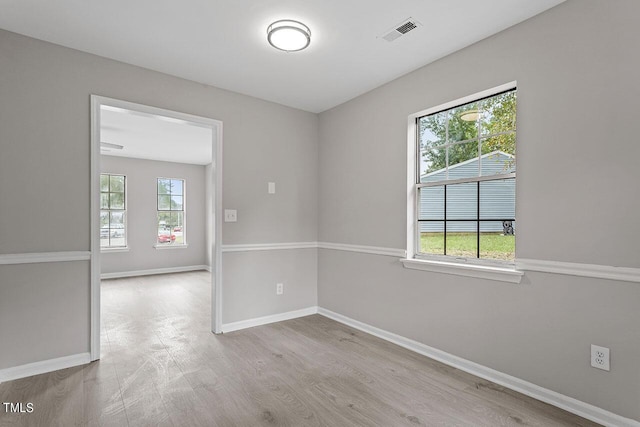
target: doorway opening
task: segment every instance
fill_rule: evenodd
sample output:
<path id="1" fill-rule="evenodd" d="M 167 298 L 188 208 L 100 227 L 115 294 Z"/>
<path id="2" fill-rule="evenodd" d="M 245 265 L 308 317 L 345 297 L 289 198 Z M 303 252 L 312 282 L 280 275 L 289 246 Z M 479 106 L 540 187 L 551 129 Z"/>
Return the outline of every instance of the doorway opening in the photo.
<path id="1" fill-rule="evenodd" d="M 101 278 L 126 277 L 203 269 L 211 273 L 211 304 L 210 331 L 220 334 L 222 323 L 221 214 L 222 198 L 222 121 L 100 96 L 91 95 L 91 294 L 91 360 L 100 359 L 101 305 Z M 204 263 L 189 261 L 194 259 L 205 259 Z"/>

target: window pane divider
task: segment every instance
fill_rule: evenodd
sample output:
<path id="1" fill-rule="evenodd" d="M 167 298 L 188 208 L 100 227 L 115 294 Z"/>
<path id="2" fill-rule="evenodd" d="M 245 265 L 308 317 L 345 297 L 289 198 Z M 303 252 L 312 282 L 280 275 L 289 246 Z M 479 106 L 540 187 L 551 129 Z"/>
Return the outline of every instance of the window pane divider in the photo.
<path id="1" fill-rule="evenodd" d="M 477 184 L 477 190 L 476 194 L 477 202 L 477 224 L 476 222 L 477 228 L 477 257 L 479 260 L 480 256 L 480 181 L 478 181 Z"/>
<path id="2" fill-rule="evenodd" d="M 462 183 L 479 182 L 497 180 L 515 178 L 517 173 L 513 172 L 513 173 L 500 174 L 467 178 L 463 178 L 450 180 L 443 180 L 431 182 L 423 183 L 416 184 L 416 188 L 434 187 L 437 186 L 457 184 Z"/>
<path id="3" fill-rule="evenodd" d="M 470 218 L 468 219 L 447 219 L 447 222 L 477 222 L 475 221 L 484 222 L 492 222 L 511 221 L 515 222 L 515 218 L 486 218 L 488 219 L 483 218 L 479 219 L 475 218 Z M 418 219 L 417 222 L 443 222 L 445 219 Z"/>
<path id="4" fill-rule="evenodd" d="M 425 146 L 425 150 L 433 150 L 446 148 L 451 146 L 464 144 L 474 142 L 478 142 L 483 139 L 490 139 L 490 138 L 504 135 L 515 134 L 517 130 L 513 129 L 509 130 L 500 132 L 483 134 L 479 131 L 478 136 L 464 140 L 447 142 L 443 143 L 443 144 L 426 147 Z"/>
<path id="5" fill-rule="evenodd" d="M 444 230 L 443 239 L 444 239 L 443 250 L 444 255 L 447 255 L 447 187 L 445 184 L 444 189 L 444 227 L 443 232 Z"/>

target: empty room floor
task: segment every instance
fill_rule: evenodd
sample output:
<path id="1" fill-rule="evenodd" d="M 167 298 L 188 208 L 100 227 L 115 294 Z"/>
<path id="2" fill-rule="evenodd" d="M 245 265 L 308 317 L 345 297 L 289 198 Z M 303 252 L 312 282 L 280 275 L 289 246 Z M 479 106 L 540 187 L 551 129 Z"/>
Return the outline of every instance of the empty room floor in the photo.
<path id="1" fill-rule="evenodd" d="M 205 271 L 102 281 L 102 359 L 91 364 L 0 384 L 1 402 L 32 402 L 35 410 L 29 414 L 0 414 L 0 426 L 74 426 L 78 425 L 113 426 L 408 426 L 592 426 L 596 424 L 318 315 L 252 328 L 217 336 L 210 333 L 210 274 Z"/>

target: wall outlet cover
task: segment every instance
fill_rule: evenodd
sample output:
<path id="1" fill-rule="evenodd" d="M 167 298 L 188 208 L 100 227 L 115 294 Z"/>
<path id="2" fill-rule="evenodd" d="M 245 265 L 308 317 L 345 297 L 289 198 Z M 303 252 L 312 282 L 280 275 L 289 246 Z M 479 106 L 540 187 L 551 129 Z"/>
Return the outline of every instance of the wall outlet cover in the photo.
<path id="1" fill-rule="evenodd" d="M 237 210 L 225 209 L 224 212 L 224 221 L 227 222 L 237 222 Z"/>
<path id="2" fill-rule="evenodd" d="M 610 371 L 610 349 L 608 348 L 595 345 L 591 345 L 591 366 L 595 368 L 600 369 L 607 371 Z"/>

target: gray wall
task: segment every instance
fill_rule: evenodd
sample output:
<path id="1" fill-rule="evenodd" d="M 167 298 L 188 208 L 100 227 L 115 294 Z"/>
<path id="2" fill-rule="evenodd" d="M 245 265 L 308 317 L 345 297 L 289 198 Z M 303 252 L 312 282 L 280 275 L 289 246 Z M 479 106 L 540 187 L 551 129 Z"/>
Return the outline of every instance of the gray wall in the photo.
<path id="1" fill-rule="evenodd" d="M 0 265 L 0 369 L 21 365 L 27 363 L 87 352 L 90 332 L 89 315 L 89 283 L 90 271 L 88 261 L 11 265 Z"/>
<path id="2" fill-rule="evenodd" d="M 188 266 L 209 265 L 206 250 L 205 206 L 206 201 L 205 186 L 205 166 L 127 158 L 102 155 L 101 160 L 101 172 L 126 175 L 127 205 L 127 240 L 128 252 L 113 252 L 103 251 L 101 255 L 101 273 L 122 272 Z M 188 247 L 175 249 L 156 249 L 157 223 L 157 209 L 156 198 L 157 180 L 160 177 L 184 179 L 186 192 L 186 236 Z"/>
<path id="3" fill-rule="evenodd" d="M 0 30 L 0 232 L 0 254 L 90 250 L 89 208 L 90 204 L 90 93 L 222 120 L 224 126 L 223 187 L 224 207 L 238 209 L 239 222 L 223 224 L 223 239 L 226 244 L 317 240 L 317 156 L 318 122 L 317 115 L 76 51 Z M 9 326 L 0 328 L 0 369 L 42 360 L 89 351 L 89 286 L 88 261 L 45 265 L 0 266 L 0 293 L 3 320 L 10 319 Z M 289 266 L 290 255 L 283 250 L 268 255 L 244 253 L 233 255 L 247 262 L 233 263 L 226 271 L 225 288 L 232 290 L 222 304 L 233 307 L 258 304 L 253 294 L 269 288 L 275 296 L 275 284 L 262 279 L 261 269 L 300 268 L 300 276 L 307 265 Z M 277 304 L 303 309 L 309 305 L 308 299 L 297 301 L 298 292 L 285 292 Z M 240 284 L 234 282 L 234 267 L 251 270 L 255 273 Z M 261 315 L 280 313 L 280 305 L 257 306 L 252 312 Z M 23 340 L 10 328 L 17 326 L 29 329 L 29 341 Z M 278 193 L 271 196 L 267 194 L 267 181 L 277 181 Z M 310 287 L 315 294 L 316 276 L 311 272 L 310 279 L 299 285 Z M 269 264 L 252 262 L 261 255 L 268 256 Z M 42 300 L 45 293 L 59 296 L 55 299 Z M 54 326 L 64 328 L 64 333 L 52 333 Z M 242 291 L 232 291 L 242 284 Z"/>
<path id="4" fill-rule="evenodd" d="M 635 197 L 640 171 L 635 164 L 640 154 L 635 122 L 640 86 L 638 53 L 640 1 L 569 0 L 556 8 L 407 75 L 320 115 L 319 239 L 323 241 L 397 248 L 406 248 L 407 115 L 517 79 L 518 87 L 517 257 L 640 268 L 640 252 L 638 248 L 640 199 Z M 392 257 L 323 250 L 319 254 L 318 305 L 631 418 L 640 419 L 640 309 L 640 284 L 542 273 L 526 273 L 521 286 L 405 269 Z M 611 348 L 612 372 L 599 371 L 589 366 L 590 343 Z"/>
<path id="5" fill-rule="evenodd" d="M 224 306 L 223 315 L 223 324 L 247 319 L 251 319 L 271 314 L 282 313 L 309 307 L 317 306 L 317 261 L 318 253 L 317 249 L 302 249 L 298 250 L 235 252 L 223 253 L 224 276 L 223 299 Z M 281 295 L 276 295 L 276 283 L 283 283 L 285 292 Z M 264 286 L 256 287 L 253 283 L 264 283 Z M 235 286 L 228 286 L 227 283 L 233 283 Z"/>

